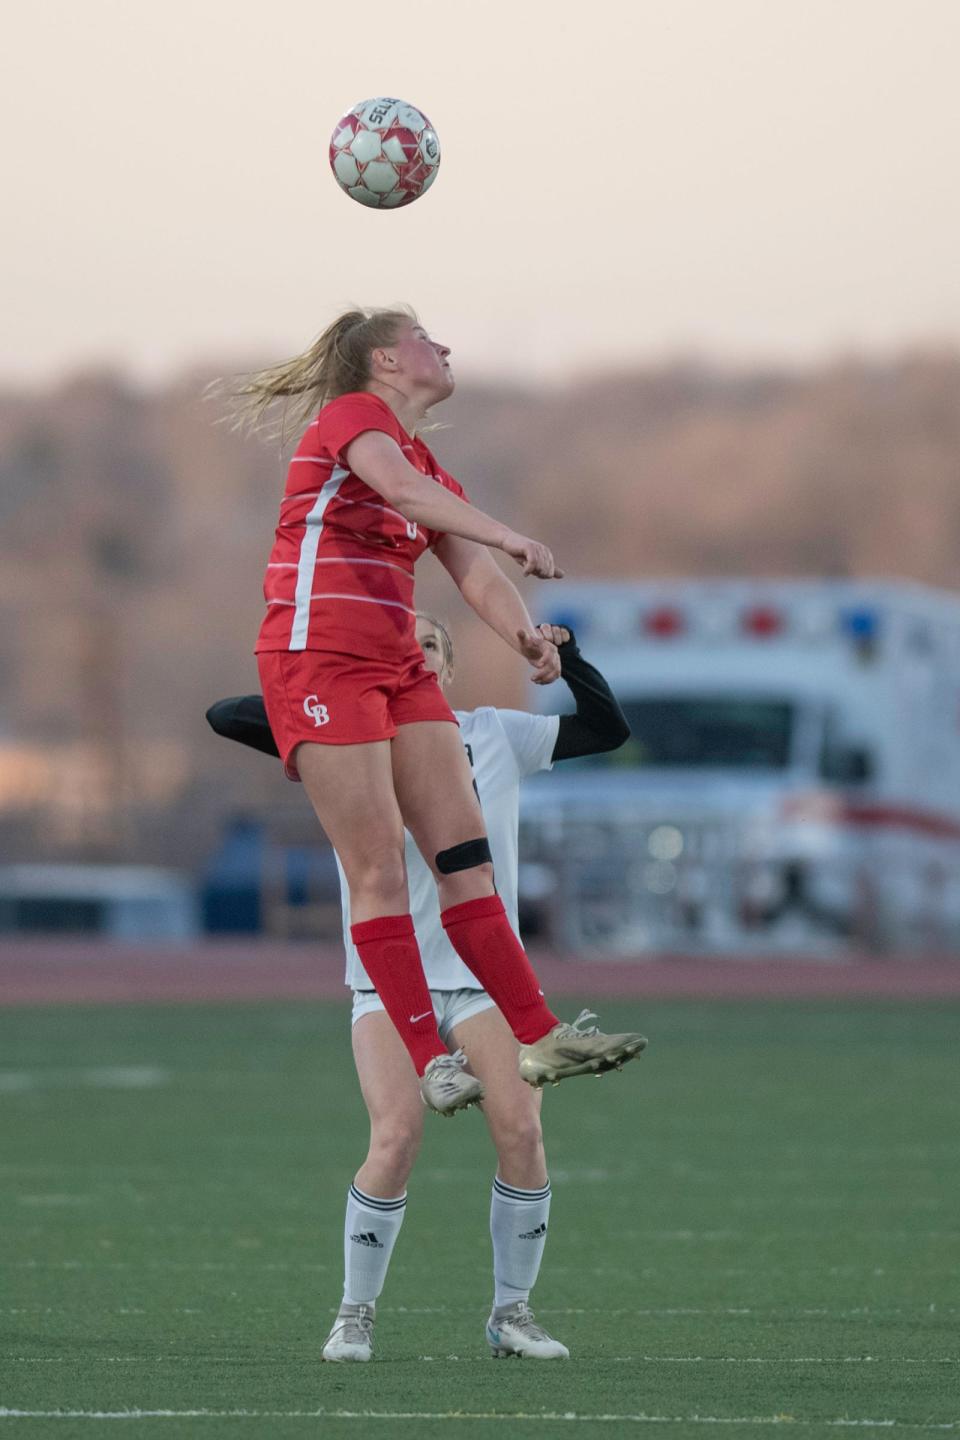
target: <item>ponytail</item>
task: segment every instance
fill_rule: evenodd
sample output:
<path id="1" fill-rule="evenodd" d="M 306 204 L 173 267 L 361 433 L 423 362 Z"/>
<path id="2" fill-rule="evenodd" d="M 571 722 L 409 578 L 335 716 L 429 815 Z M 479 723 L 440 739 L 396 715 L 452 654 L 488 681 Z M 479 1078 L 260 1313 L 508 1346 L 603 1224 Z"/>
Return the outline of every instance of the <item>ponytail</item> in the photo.
<path id="1" fill-rule="evenodd" d="M 410 307 L 398 306 L 387 309 L 354 309 L 344 313 L 331 323 L 306 351 L 272 367 L 243 376 L 236 386 L 217 384 L 216 391 L 229 397 L 236 428 L 253 430 L 261 427 L 267 411 L 276 403 L 282 404 L 275 430 L 283 442 L 290 424 L 302 425 L 324 405 L 340 395 L 364 389 L 370 378 L 371 351 L 395 342 L 399 324 L 417 318 Z"/>

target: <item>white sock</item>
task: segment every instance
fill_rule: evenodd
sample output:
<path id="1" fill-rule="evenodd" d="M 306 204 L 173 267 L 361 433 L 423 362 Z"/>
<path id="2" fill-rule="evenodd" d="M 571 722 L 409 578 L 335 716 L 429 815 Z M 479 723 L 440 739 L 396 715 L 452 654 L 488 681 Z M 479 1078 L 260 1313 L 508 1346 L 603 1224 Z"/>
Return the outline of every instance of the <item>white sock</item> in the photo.
<path id="1" fill-rule="evenodd" d="M 493 1183 L 490 1223 L 494 1260 L 494 1309 L 528 1299 L 537 1279 L 546 1241 L 551 1193 L 549 1182 L 541 1189 L 526 1190 L 508 1186 L 496 1176 Z"/>
<path id="2" fill-rule="evenodd" d="M 407 1197 L 406 1193 L 394 1199 L 384 1199 L 368 1196 L 352 1183 L 348 1193 L 345 1218 L 344 1241 L 344 1304 L 370 1304 L 378 1298 L 383 1288 L 391 1255 L 403 1221 Z"/>

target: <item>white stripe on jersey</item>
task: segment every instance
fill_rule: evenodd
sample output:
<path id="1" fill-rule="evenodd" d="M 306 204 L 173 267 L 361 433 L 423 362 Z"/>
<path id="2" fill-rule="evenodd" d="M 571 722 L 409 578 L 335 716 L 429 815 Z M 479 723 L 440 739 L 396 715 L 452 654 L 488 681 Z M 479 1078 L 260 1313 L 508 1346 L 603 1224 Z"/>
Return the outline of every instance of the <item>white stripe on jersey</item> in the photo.
<path id="1" fill-rule="evenodd" d="M 359 602 L 391 607 L 400 609 L 411 615 L 416 615 L 416 610 L 406 606 L 400 602 L 352 594 L 342 594 L 334 592 L 322 592 L 311 595 L 311 600 L 332 598 L 342 600 L 350 600 Z"/>
<path id="2" fill-rule="evenodd" d="M 373 508 L 384 512 L 389 515 L 402 521 L 406 524 L 408 520 L 401 513 L 390 507 L 384 502 L 376 502 L 358 499 L 345 499 L 342 503 L 344 509 L 350 506 L 364 506 L 368 508 Z"/>
<path id="3" fill-rule="evenodd" d="M 406 517 L 382 501 L 373 501 L 357 499 L 341 499 L 342 508 L 350 506 L 360 506 L 375 509 L 402 521 L 407 524 Z M 293 495 L 285 496 L 281 501 L 281 508 L 285 505 L 299 503 L 305 500 L 313 499 L 322 494 L 322 490 L 317 492 L 299 492 Z"/>
<path id="4" fill-rule="evenodd" d="M 339 556 L 335 557 L 321 557 L 316 560 L 316 565 L 329 564 L 369 565 L 393 569 L 411 579 L 411 572 L 398 565 L 380 560 L 360 557 Z M 298 568 L 297 562 L 269 562 L 266 568 Z"/>
<path id="5" fill-rule="evenodd" d="M 332 468 L 336 468 L 333 460 L 328 457 L 318 456 L 293 456 L 290 463 L 311 463 Z"/>
<path id="6" fill-rule="evenodd" d="M 280 503 L 281 507 L 287 504 L 299 502 L 308 499 L 315 499 L 322 493 L 318 491 L 316 492 L 299 492 L 295 494 L 283 497 Z"/>
<path id="7" fill-rule="evenodd" d="M 325 509 L 350 473 L 346 468 L 335 467 L 330 477 L 322 488 L 316 503 L 305 518 L 305 531 L 300 551 L 295 599 L 296 609 L 291 632 L 290 651 L 305 650 L 307 641 L 310 616 L 311 592 Z"/>
<path id="8" fill-rule="evenodd" d="M 399 602 L 352 594 L 344 594 L 333 592 L 323 592 L 310 595 L 310 600 L 326 599 L 330 598 L 342 600 L 355 601 L 359 603 L 368 603 L 402 609 L 410 615 L 416 616 L 417 612 Z M 294 606 L 300 602 L 278 599 L 266 600 L 267 605 L 283 605 Z M 298 648 L 306 648 L 302 646 Z"/>

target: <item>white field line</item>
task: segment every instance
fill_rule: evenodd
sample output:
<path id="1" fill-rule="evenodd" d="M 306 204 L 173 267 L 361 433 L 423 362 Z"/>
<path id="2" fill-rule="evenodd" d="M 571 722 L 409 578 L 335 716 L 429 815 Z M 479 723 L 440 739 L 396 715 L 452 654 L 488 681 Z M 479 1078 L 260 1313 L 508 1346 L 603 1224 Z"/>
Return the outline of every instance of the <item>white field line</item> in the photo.
<path id="1" fill-rule="evenodd" d="M 16 1093 L 40 1088 L 45 1089 L 75 1088 L 136 1089 L 153 1088 L 166 1084 L 170 1078 L 170 1072 L 158 1066 L 128 1066 L 22 1071 L 0 1071 L 0 1093 Z"/>
<path id="2" fill-rule="evenodd" d="M 821 1307 L 787 1308 L 711 1307 L 707 1308 L 687 1307 L 621 1308 L 599 1307 L 537 1307 L 537 1314 L 562 1316 L 603 1314 L 618 1317 L 665 1318 L 678 1317 L 713 1317 L 724 1316 L 764 1318 L 819 1317 L 831 1319 L 845 1319 L 872 1316 L 888 1317 L 902 1315 L 908 1316 L 953 1314 L 960 1310 L 960 1306 L 946 1306 L 934 1303 L 907 1307 L 868 1306 L 837 1310 Z M 451 1314 L 462 1312 L 449 1306 L 423 1307 L 393 1306 L 388 1313 L 399 1314 Z M 331 1313 L 336 1313 L 336 1307 L 330 1307 Z"/>
<path id="3" fill-rule="evenodd" d="M 696 1356 L 656 1356 L 642 1354 L 633 1356 L 609 1356 L 610 1363 L 621 1363 L 658 1365 L 671 1364 L 726 1365 L 768 1365 L 772 1366 L 795 1365 L 815 1366 L 891 1364 L 945 1366 L 960 1365 L 960 1357 L 850 1356 L 826 1357 L 778 1357 Z M 427 1362 L 440 1361 L 458 1363 L 485 1363 L 477 1356 L 462 1357 L 454 1355 L 438 1356 L 422 1355 L 417 1358 Z"/>
<path id="4" fill-rule="evenodd" d="M 878 1429 L 923 1432 L 942 1432 L 960 1430 L 960 1420 L 941 1422 L 913 1422 L 890 1419 L 854 1418 L 815 1419 L 783 1414 L 763 1416 L 657 1415 L 641 1413 L 613 1413 L 581 1414 L 574 1412 L 533 1413 L 527 1412 L 391 1412 L 334 1410 L 286 1411 L 223 1410 L 128 1410 L 112 1412 L 84 1411 L 31 1411 L 0 1408 L 0 1420 L 34 1418 L 55 1419 L 128 1420 L 174 1418 L 219 1418 L 268 1420 L 289 1418 L 406 1421 L 466 1421 L 489 1420 L 499 1423 L 506 1421 L 590 1423 L 708 1425 L 770 1427 L 784 1425 L 793 1426 Z"/>
<path id="5" fill-rule="evenodd" d="M 323 1264 L 313 1263 L 294 1264 L 287 1262 L 261 1262 L 250 1264 L 242 1262 L 207 1262 L 145 1261 L 141 1262 L 109 1261 L 90 1262 L 77 1260 L 47 1261 L 29 1259 L 20 1261 L 0 1261 L 0 1268 L 21 1270 L 26 1269 L 100 1270 L 121 1271 L 142 1270 L 225 1272 L 258 1270 L 266 1271 L 323 1273 L 332 1267 Z"/>
<path id="6" fill-rule="evenodd" d="M 960 1365 L 960 1357 L 869 1356 L 783 1357 L 727 1356 L 685 1356 L 639 1354 L 634 1356 L 610 1356 L 610 1362 L 655 1365 L 672 1364 L 723 1365 L 766 1365 L 773 1366 L 796 1365 L 812 1366 L 851 1365 L 892 1365 L 953 1366 Z M 195 1363 L 197 1355 L 162 1355 L 98 1356 L 98 1363 L 139 1364 Z M 53 1357 L 7 1356 L 7 1363 L 40 1364 L 76 1364 L 76 1355 Z M 418 1360 L 426 1362 L 462 1363 L 486 1365 L 486 1357 L 450 1355 L 419 1355 Z M 249 1362 L 249 1357 L 242 1355 L 221 1355 L 215 1357 L 217 1363 L 237 1364 Z"/>
<path id="7" fill-rule="evenodd" d="M 755 1249 L 784 1240 L 785 1233 L 794 1241 L 822 1238 L 822 1231 L 807 1231 L 790 1228 L 786 1231 L 773 1233 L 725 1231 L 646 1231 L 627 1229 L 618 1232 L 622 1239 L 651 1243 L 703 1243 L 747 1242 Z M 952 1243 L 960 1241 L 960 1229 L 901 1230 L 893 1229 L 859 1230 L 857 1240 L 864 1242 L 882 1244 L 899 1242 L 914 1243 L 922 1240 Z M 153 1222 L 149 1226 L 151 1233 L 180 1235 L 184 1233 L 224 1235 L 223 1227 L 188 1227 L 179 1222 Z M 288 1225 L 271 1229 L 273 1234 L 296 1236 L 303 1233 L 303 1226 Z M 53 1179 L 64 1180 L 66 1175 L 53 1175 Z M 30 1201 L 28 1197 L 19 1197 L 21 1204 Z M 132 1182 L 125 1179 L 121 1183 L 130 1186 Z"/>
<path id="8" fill-rule="evenodd" d="M 855 1356 L 801 1357 L 709 1356 L 658 1356 L 643 1355 L 635 1357 L 614 1357 L 617 1361 L 659 1364 L 807 1365 L 853 1365 L 892 1364 L 954 1366 L 960 1364 L 960 1356 L 942 1357 L 878 1356 L 865 1355 Z"/>
<path id="9" fill-rule="evenodd" d="M 137 1262 L 67 1260 L 63 1261 L 48 1261 L 32 1258 L 18 1261 L 0 1260 L 0 1268 L 9 1269 L 121 1270 L 254 1271 L 310 1273 L 321 1273 L 331 1269 L 328 1265 L 312 1262 L 210 1262 L 194 1263 L 156 1260 Z M 884 1276 L 888 1273 L 886 1267 L 864 1264 L 822 1267 L 806 1267 L 789 1273 L 791 1280 L 805 1277 Z M 568 1274 L 623 1277 L 622 1267 L 608 1266 L 581 1267 L 558 1265 L 551 1267 L 551 1273 L 559 1275 Z M 960 1266 L 931 1265 L 923 1267 L 912 1266 L 912 1275 L 935 1276 L 939 1280 L 960 1276 Z M 711 1272 L 715 1277 L 738 1279 L 756 1275 L 753 1267 L 714 1267 Z M 651 1278 L 665 1273 L 664 1267 L 646 1266 L 635 1272 L 635 1278 Z M 788 1274 L 786 1266 L 777 1266 L 766 1269 L 767 1277 Z M 391 1268 L 403 1272 L 412 1272 L 416 1267 L 402 1263 Z"/>
<path id="10" fill-rule="evenodd" d="M 16 1203 L 21 1206 L 28 1207 L 48 1207 L 81 1206 L 93 1203 L 95 1199 L 94 1195 L 84 1194 L 49 1193 L 45 1194 L 26 1194 L 16 1197 Z"/>
<path id="11" fill-rule="evenodd" d="M 749 1317 L 761 1319 L 821 1318 L 829 1320 L 843 1320 L 867 1317 L 909 1317 L 954 1315 L 960 1312 L 960 1307 L 933 1303 L 907 1307 L 859 1307 L 843 1310 L 835 1310 L 822 1307 L 795 1308 L 691 1307 L 627 1308 L 591 1307 L 537 1307 L 537 1313 L 552 1316 L 604 1315 L 614 1317 L 653 1318 L 699 1317 L 706 1318 L 729 1317 Z M 35 1304 L 15 1307 L 0 1307 L 0 1314 L 17 1315 L 72 1315 L 77 1306 Z M 449 1315 L 462 1313 L 460 1309 L 448 1306 L 410 1307 L 400 1305 L 384 1311 L 384 1315 Z M 209 1307 L 173 1307 L 162 1312 L 187 1315 L 209 1315 L 215 1312 Z M 160 1312 L 139 1307 L 118 1307 L 102 1312 L 110 1314 L 146 1315 Z M 284 1307 L 285 1313 L 314 1314 L 314 1307 L 296 1305 Z M 278 1307 L 260 1306 L 247 1313 L 275 1314 Z M 184 1264 L 181 1268 L 193 1270 L 216 1267 Z M 328 1306 L 329 1314 L 336 1314 L 337 1306 Z M 84 1313 L 89 1313 L 89 1306 L 84 1306 Z M 125 1268 L 121 1261 L 116 1268 Z"/>

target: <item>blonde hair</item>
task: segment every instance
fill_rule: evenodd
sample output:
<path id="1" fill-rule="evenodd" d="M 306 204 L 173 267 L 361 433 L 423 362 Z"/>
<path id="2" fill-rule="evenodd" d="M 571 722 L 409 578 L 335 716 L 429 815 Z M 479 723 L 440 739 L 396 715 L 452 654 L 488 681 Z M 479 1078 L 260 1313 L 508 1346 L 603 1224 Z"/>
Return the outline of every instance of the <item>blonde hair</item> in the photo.
<path id="1" fill-rule="evenodd" d="M 306 351 L 276 365 L 241 377 L 238 384 L 219 382 L 214 391 L 228 396 L 236 428 L 251 430 L 261 428 L 267 413 L 276 402 L 283 402 L 279 417 L 271 429 L 283 442 L 289 425 L 301 425 L 336 396 L 364 389 L 369 380 L 372 350 L 395 343 L 399 325 L 418 319 L 413 308 L 403 304 L 389 308 L 347 310 L 331 323 Z"/>

